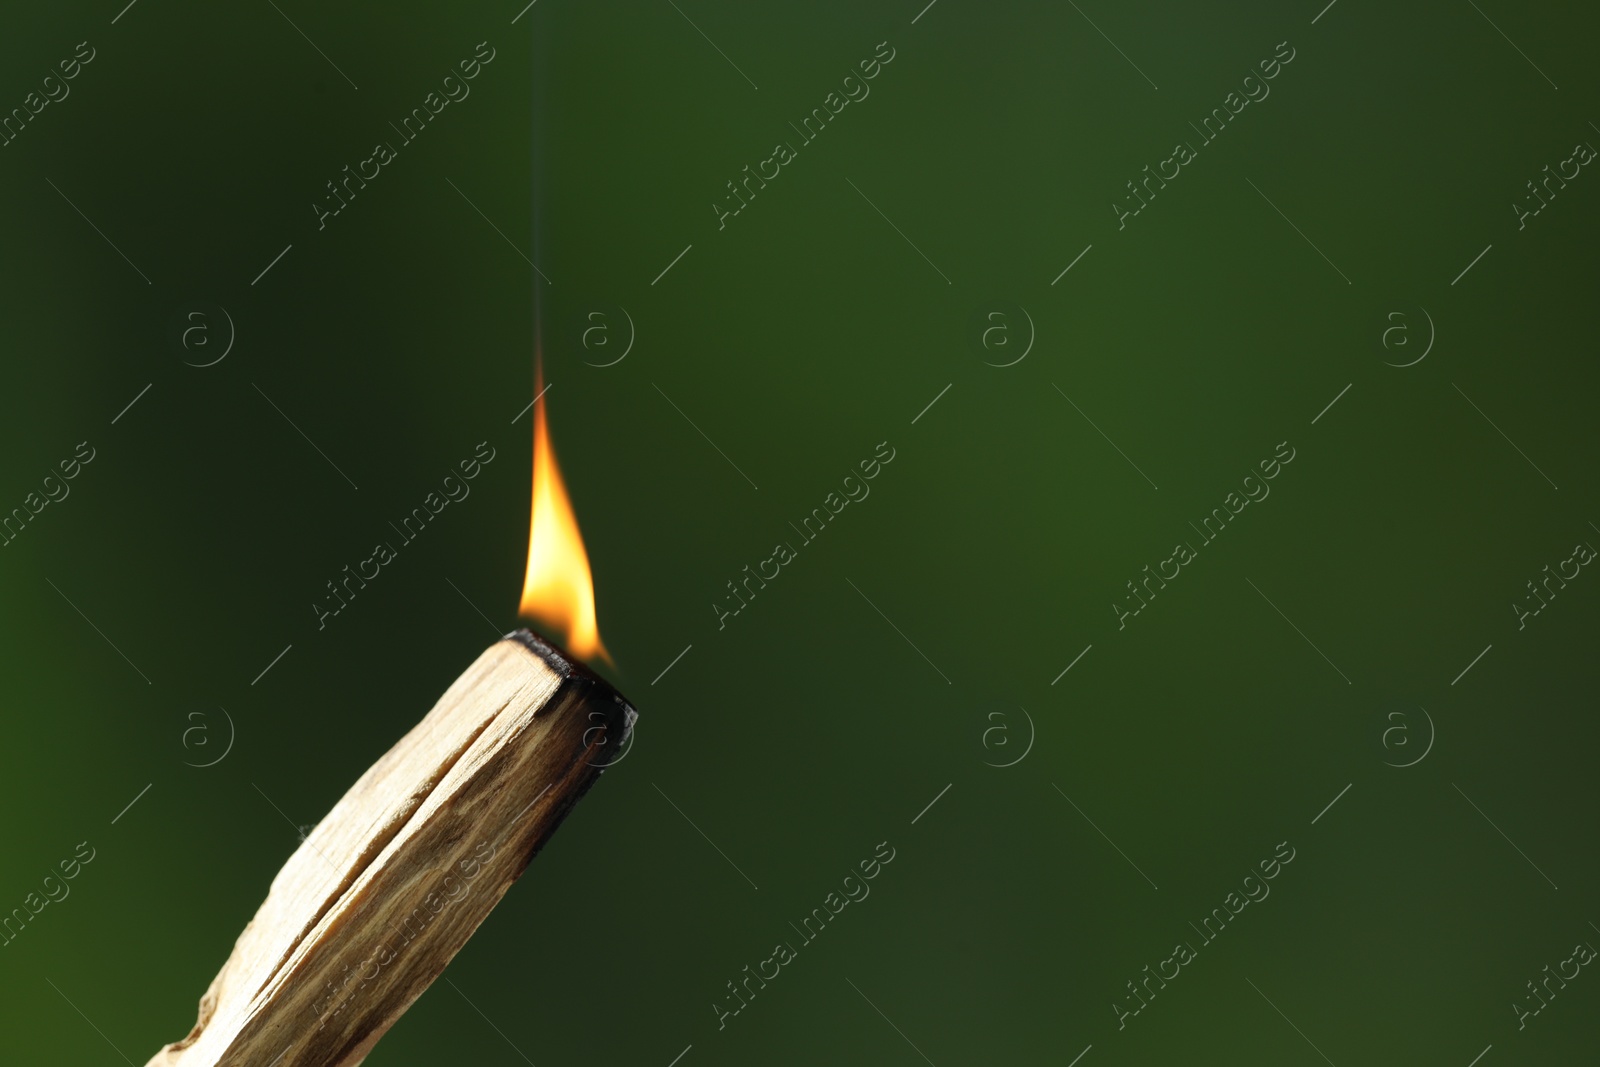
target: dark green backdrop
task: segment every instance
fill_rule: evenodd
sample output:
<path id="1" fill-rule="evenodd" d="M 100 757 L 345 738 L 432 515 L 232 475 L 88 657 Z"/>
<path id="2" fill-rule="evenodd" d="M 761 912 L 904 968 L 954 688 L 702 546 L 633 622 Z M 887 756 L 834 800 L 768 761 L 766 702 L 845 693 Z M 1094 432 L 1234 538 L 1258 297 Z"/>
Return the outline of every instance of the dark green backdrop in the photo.
<path id="1" fill-rule="evenodd" d="M 1593 15 L 1550 3 L 977 4 L 967 0 L 761 5 L 695 1 L 340 5 L 99 0 L 11 9 L 0 37 L 0 108 L 23 108 L 1 153 L 0 509 L 23 508 L 2 549 L 0 910 L 43 908 L 0 948 L 0 1062 L 138 1065 L 191 1026 L 197 1000 L 298 838 L 496 635 L 513 627 L 526 544 L 533 348 L 543 343 L 550 423 L 593 561 L 602 630 L 641 718 L 635 742 L 449 969 L 369 1057 L 374 1064 L 1070 1064 L 1573 1064 L 1593 1058 L 1600 977 L 1528 989 L 1600 937 L 1593 724 L 1600 589 L 1573 546 L 1596 544 L 1594 301 L 1600 183 L 1573 146 L 1598 143 Z M 321 630 L 312 602 L 483 441 L 496 457 L 458 501 Z M 895 860 L 736 1017 L 728 987 L 886 841 Z M 884 441 L 894 460 L 807 545 L 792 529 Z M 494 57 L 410 144 L 392 129 L 480 45 Z M 397 155 L 320 230 L 316 203 L 381 140 Z M 1196 928 L 1276 852 L 1294 855 L 1211 942 Z M 785 540 L 798 556 L 735 617 L 727 584 Z M 728 185 L 783 143 L 796 153 L 736 216 Z M 1181 941 L 1196 955 L 1141 1011 L 1128 983 L 1163 968 Z M 794 126 L 845 89 L 864 95 L 806 144 Z M 1118 628 L 1145 565 L 1179 574 Z M 44 906 L 45 877 L 84 842 L 94 858 Z M 1145 167 L 1179 173 L 1119 224 Z M 1233 493 L 1238 513 L 1212 542 L 1195 528 Z M 43 81 L 84 40 L 93 58 L 69 82 Z M 1245 477 L 1280 450 L 1295 457 L 1265 487 Z M 845 77 L 876 52 L 894 57 L 863 87 Z M 1196 128 L 1216 108 L 1231 121 L 1209 143 Z M 46 484 L 83 441 L 93 460 Z"/>

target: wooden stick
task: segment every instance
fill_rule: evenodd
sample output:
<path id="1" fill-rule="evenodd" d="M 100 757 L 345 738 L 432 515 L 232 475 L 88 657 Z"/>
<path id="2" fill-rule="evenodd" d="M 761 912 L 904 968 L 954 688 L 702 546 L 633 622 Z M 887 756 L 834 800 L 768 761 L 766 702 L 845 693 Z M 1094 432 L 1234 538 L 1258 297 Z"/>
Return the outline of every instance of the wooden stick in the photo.
<path id="1" fill-rule="evenodd" d="M 625 754 L 636 712 L 609 684 L 531 633 L 519 630 L 492 646 L 446 691 L 426 717 L 365 772 L 290 858 L 203 998 L 194 1030 L 153 1057 L 147 1067 L 353 1067 L 442 971 L 605 767 Z"/>

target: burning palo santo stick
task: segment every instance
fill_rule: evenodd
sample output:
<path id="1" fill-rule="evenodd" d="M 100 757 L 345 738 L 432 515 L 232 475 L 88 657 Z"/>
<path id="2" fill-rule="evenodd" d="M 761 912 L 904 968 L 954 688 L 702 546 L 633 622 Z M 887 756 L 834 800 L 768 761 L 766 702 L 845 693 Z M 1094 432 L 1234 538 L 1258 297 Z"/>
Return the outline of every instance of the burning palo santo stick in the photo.
<path id="1" fill-rule="evenodd" d="M 198 1021 L 189 1035 L 159 1052 L 146 1067 L 353 1067 L 440 974 L 599 775 L 625 752 L 636 713 L 617 691 L 575 659 L 523 629 L 492 645 L 451 685 L 427 716 L 360 777 L 279 871 L 267 897 L 201 1001 Z M 580 655 L 605 655 L 596 627 L 588 561 L 554 459 L 541 405 L 536 416 L 533 514 L 522 612 L 568 625 L 570 645 Z"/>

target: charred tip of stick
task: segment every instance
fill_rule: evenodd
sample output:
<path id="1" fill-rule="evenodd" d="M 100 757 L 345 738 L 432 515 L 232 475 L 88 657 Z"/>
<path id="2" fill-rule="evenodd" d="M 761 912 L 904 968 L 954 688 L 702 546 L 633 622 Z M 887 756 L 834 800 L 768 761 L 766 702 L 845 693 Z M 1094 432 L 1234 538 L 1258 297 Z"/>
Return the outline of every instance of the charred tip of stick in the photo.
<path id="1" fill-rule="evenodd" d="M 605 679 L 555 645 L 524 627 L 506 634 L 504 640 L 515 642 L 536 655 L 564 679 L 563 688 L 577 687 L 585 690 L 590 715 L 603 717 L 600 745 L 617 752 L 626 752 L 638 714 L 635 708 Z"/>

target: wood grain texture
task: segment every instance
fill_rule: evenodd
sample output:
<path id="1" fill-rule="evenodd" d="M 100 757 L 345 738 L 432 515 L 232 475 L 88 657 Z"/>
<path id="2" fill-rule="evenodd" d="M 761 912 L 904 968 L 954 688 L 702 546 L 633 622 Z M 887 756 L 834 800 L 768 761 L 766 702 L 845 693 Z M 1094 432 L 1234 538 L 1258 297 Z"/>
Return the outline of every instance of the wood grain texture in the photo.
<path id="1" fill-rule="evenodd" d="M 532 634 L 520 630 L 490 647 L 456 680 L 425 718 L 364 773 L 289 859 L 203 998 L 194 1030 L 150 1059 L 148 1067 L 353 1067 L 443 970 L 605 767 L 624 753 L 636 713 L 610 685 Z"/>

